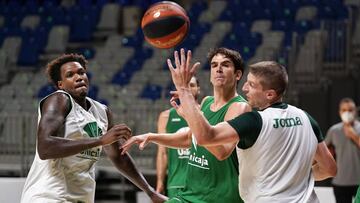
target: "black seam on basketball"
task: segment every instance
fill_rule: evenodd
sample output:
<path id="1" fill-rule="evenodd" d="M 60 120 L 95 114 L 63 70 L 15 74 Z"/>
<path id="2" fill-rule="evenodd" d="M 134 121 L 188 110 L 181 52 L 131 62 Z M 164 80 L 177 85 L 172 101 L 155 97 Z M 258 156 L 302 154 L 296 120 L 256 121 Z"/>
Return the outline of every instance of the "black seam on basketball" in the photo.
<path id="1" fill-rule="evenodd" d="M 149 38 L 158 38 L 163 37 L 172 33 L 176 31 L 180 28 L 185 24 L 185 20 L 181 17 L 179 16 L 169 16 L 163 18 L 157 19 L 146 25 L 143 28 L 144 35 Z"/>

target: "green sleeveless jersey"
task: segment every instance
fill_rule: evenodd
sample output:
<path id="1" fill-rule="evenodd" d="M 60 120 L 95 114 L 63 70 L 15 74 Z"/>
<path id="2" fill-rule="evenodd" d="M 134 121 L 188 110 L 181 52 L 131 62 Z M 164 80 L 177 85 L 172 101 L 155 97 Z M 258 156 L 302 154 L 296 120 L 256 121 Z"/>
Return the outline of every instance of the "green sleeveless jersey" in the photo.
<path id="1" fill-rule="evenodd" d="M 175 149 L 167 148 L 168 158 L 168 170 L 167 189 L 173 189 L 184 188 L 187 171 L 187 164 L 190 152 L 190 149 Z M 179 116 L 174 108 L 171 108 L 170 111 L 169 116 L 166 127 L 166 133 L 174 133 L 188 126 L 186 121 L 181 117 Z"/>
<path id="2" fill-rule="evenodd" d="M 206 149 L 196 144 L 196 141 L 193 136 L 188 165 L 188 171 L 185 183 L 185 188 L 180 192 L 180 196 L 179 198 L 186 202 L 207 203 L 217 203 L 221 202 L 232 203 L 236 203 L 243 202 L 239 196 L 238 183 L 238 163 L 236 149 L 226 160 L 220 161 Z M 211 104 L 214 103 L 214 97 L 208 97 L 204 102 L 201 109 L 205 117 L 211 125 L 215 125 L 223 121 L 229 106 L 235 102 L 246 102 L 246 100 L 240 96 L 237 96 L 229 101 L 229 102 L 216 112 L 211 111 L 210 108 Z"/>

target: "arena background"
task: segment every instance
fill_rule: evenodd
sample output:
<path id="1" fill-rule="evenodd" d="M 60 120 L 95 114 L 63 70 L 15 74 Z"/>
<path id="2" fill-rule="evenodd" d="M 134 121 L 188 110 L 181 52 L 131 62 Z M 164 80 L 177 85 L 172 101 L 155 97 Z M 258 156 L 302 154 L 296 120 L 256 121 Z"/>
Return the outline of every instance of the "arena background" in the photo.
<path id="1" fill-rule="evenodd" d="M 0 0 L 0 175 L 0 202 L 18 201 L 22 178 L 26 177 L 35 152 L 37 109 L 38 100 L 55 90 L 45 78 L 44 67 L 49 60 L 64 53 L 82 53 L 89 61 L 89 73 L 91 80 L 89 96 L 110 106 L 118 122 L 126 122 L 133 130 L 134 134 L 156 130 L 156 123 L 159 112 L 168 108 L 169 90 L 173 88 L 165 60 L 172 55 L 173 49 L 163 50 L 153 48 L 145 42 L 139 25 L 142 15 L 148 6 L 158 1 L 122 0 Z M 191 21 L 191 29 L 185 41 L 178 46 L 193 50 L 194 60 L 202 62 L 202 67 L 197 76 L 200 81 L 203 95 L 211 94 L 211 86 L 209 82 L 209 65 L 205 55 L 211 48 L 223 46 L 239 50 L 247 64 L 263 60 L 275 60 L 285 65 L 289 73 L 290 85 L 285 102 L 296 105 L 313 115 L 319 123 L 324 133 L 333 124 L 339 121 L 338 114 L 338 101 L 344 97 L 350 97 L 360 104 L 360 92 L 359 68 L 360 60 L 360 0 L 232 0 L 226 1 L 216 0 L 186 0 L 177 2 L 186 9 Z M 119 175 L 107 159 L 103 158 L 98 164 L 96 202 L 135 202 L 138 189 Z M 134 148 L 130 153 L 153 186 L 155 183 L 155 163 L 156 145 L 151 145 L 141 152 Z M 317 183 L 318 186 L 329 186 L 329 181 Z M 11 199 L 1 199 L 10 194 Z M 8 186 L 14 182 L 15 188 Z"/>

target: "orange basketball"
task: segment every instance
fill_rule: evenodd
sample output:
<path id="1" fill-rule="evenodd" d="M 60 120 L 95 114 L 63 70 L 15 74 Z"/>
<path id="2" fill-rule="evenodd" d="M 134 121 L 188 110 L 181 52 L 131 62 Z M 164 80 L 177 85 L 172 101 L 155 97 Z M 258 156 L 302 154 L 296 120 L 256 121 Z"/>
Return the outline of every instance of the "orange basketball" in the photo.
<path id="1" fill-rule="evenodd" d="M 164 49 L 173 47 L 177 45 L 183 41 L 187 34 L 190 26 L 190 22 L 185 10 L 181 6 L 174 2 L 167 1 L 163 1 L 154 4 L 146 11 L 142 19 L 141 25 L 146 41 L 155 47 Z"/>

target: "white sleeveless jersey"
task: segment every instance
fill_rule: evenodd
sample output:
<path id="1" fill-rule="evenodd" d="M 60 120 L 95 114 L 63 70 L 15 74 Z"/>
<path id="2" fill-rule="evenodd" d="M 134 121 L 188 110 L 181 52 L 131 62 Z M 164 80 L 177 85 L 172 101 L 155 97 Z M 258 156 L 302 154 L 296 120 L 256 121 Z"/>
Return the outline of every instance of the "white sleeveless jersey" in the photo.
<path id="1" fill-rule="evenodd" d="M 95 163 L 100 157 L 102 147 L 96 147 L 84 151 L 78 154 L 64 158 L 43 160 L 40 159 L 37 151 L 23 190 L 21 203 L 61 203 L 65 202 L 80 203 L 90 203 L 94 202 L 95 190 Z M 63 91 L 56 91 L 67 94 L 70 98 L 72 107 L 67 117 L 60 136 L 72 140 L 88 138 L 97 139 L 108 130 L 108 121 L 105 106 L 89 98 L 87 98 L 91 105 L 88 111 L 87 111 L 77 104 L 69 94 Z M 39 121 L 41 117 L 40 106 L 44 98 L 40 103 L 38 110 L 39 112 Z"/>
<path id="2" fill-rule="evenodd" d="M 314 203 L 319 202 L 314 191 L 314 179 L 311 168 L 313 159 L 317 148 L 318 142 L 317 138 L 314 132 L 309 118 L 305 112 L 288 104 L 286 109 L 269 107 L 263 111 L 258 111 L 262 121 L 262 126 L 258 138 L 252 146 L 246 149 L 237 148 L 239 164 L 239 187 L 240 195 L 245 202 L 254 203 L 304 203 L 309 202 Z"/>

